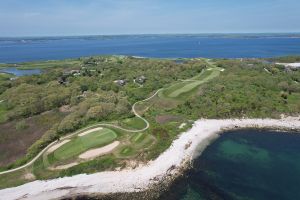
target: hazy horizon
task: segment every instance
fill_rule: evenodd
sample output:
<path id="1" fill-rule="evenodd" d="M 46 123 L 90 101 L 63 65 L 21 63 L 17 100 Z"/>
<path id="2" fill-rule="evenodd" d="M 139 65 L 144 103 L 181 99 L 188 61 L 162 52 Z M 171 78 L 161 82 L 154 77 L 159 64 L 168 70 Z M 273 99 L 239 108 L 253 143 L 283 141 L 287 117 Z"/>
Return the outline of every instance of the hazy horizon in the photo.
<path id="1" fill-rule="evenodd" d="M 162 35 L 160 36 L 168 35 L 173 36 L 171 35 L 176 35 L 189 36 L 187 35 L 194 36 L 206 36 L 221 35 L 219 36 L 226 35 L 243 35 L 247 36 L 254 35 L 252 36 L 260 35 L 267 36 L 276 35 L 280 36 L 285 35 L 289 36 L 296 35 L 300 37 L 300 32 L 231 32 L 233 33 L 228 32 L 224 32 L 206 33 L 202 32 L 204 33 L 136 33 L 116 34 L 93 34 L 79 35 L 81 34 L 75 35 L 30 35 L 10 36 L 0 36 L 0 38 L 34 38 L 55 37 L 88 37 L 109 36 L 152 36 L 158 35 L 156 36 Z"/>
<path id="2" fill-rule="evenodd" d="M 178 0 L 168 0 L 164 1 L 156 0 L 76 0 L 72 1 L 62 0 L 48 0 L 40 1 L 30 0 L 26 1 L 18 0 L 0 1 L 0 37 L 27 37 L 50 36 L 74 36 L 97 35 L 125 35 L 148 34 L 176 34 L 237 33 L 296 33 L 300 32 L 298 8 L 300 7 L 300 2 L 296 0 L 254 0 L 250 1 L 230 0 L 225 1 L 217 0 L 203 0 L 201 1 L 193 0 L 186 2 Z"/>

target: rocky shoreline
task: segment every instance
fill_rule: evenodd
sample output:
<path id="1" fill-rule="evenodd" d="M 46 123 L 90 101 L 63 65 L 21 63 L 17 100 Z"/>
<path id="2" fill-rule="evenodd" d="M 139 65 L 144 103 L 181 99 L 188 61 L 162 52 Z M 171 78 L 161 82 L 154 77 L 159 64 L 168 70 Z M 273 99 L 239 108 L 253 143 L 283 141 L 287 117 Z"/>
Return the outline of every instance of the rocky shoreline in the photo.
<path id="1" fill-rule="evenodd" d="M 202 153 L 205 148 L 214 140 L 218 138 L 221 132 L 228 130 L 246 128 L 260 128 L 287 130 L 300 130 L 300 118 L 290 117 L 281 119 L 239 119 L 217 120 L 209 120 L 203 119 L 196 121 L 193 127 L 188 131 L 182 134 L 172 143 L 171 147 L 162 154 L 155 160 L 151 161 L 146 165 L 130 170 L 107 172 L 102 172 L 89 175 L 83 174 L 71 177 L 62 178 L 46 181 L 35 181 L 18 187 L 0 190 L 0 196 L 7 200 L 18 199 L 40 199 L 101 199 L 105 200 L 112 199 L 130 200 L 139 199 L 145 199 L 149 200 L 156 199 L 164 192 L 168 189 L 175 180 L 183 175 L 185 171 L 191 167 L 191 161 Z"/>

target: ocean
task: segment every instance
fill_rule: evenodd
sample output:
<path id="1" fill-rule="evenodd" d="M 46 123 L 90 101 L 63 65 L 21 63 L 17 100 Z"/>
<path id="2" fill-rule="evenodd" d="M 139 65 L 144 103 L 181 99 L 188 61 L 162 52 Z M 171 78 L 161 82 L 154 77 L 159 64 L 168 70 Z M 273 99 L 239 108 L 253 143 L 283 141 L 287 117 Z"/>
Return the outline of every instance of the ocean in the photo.
<path id="1" fill-rule="evenodd" d="M 14 63 L 34 61 L 63 59 L 97 55 L 125 55 L 146 57 L 159 58 L 191 58 L 195 57 L 218 58 L 264 58 L 291 55 L 300 55 L 300 34 L 206 34 L 200 34 L 196 35 L 131 35 L 109 36 L 92 36 L 70 37 L 36 37 L 14 38 L 0 38 L 0 63 Z"/>
<path id="2" fill-rule="evenodd" d="M 203 154 L 194 161 L 193 168 L 187 173 L 185 178 L 177 181 L 167 193 L 163 196 L 161 200 L 237 200 L 264 200 L 268 199 L 277 200 L 291 200 L 300 199 L 300 192 L 299 188 L 300 182 L 300 135 L 292 132 L 279 132 L 263 130 L 248 129 L 248 130 L 229 131 L 221 135 L 217 140 L 207 147 Z"/>

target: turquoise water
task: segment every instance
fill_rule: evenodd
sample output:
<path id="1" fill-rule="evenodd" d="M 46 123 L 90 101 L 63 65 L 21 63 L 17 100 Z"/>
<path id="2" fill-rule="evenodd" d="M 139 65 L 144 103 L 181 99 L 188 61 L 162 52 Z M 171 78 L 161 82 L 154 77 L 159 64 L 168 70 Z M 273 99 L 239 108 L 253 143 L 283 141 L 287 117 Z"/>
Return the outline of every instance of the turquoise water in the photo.
<path id="1" fill-rule="evenodd" d="M 248 130 L 242 130 L 228 132 L 224 134 L 206 149 L 203 153 L 194 163 L 194 168 L 187 173 L 185 177 L 175 183 L 169 192 L 164 195 L 161 199 L 184 200 L 212 200 L 210 199 L 219 200 L 294 200 L 300 199 L 300 134 L 285 133 L 270 131 Z"/>

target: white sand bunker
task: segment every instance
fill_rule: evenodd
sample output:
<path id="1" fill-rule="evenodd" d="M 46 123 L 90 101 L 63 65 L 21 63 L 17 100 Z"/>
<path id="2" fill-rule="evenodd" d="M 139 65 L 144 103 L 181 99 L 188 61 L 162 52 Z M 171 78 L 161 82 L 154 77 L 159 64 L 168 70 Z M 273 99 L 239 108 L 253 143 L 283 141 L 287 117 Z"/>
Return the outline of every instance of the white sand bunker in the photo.
<path id="1" fill-rule="evenodd" d="M 63 141 L 55 145 L 54 145 L 47 150 L 47 152 L 48 154 L 53 152 L 58 149 L 58 148 L 71 141 L 72 140 L 63 140 Z"/>
<path id="2" fill-rule="evenodd" d="M 67 169 L 74 166 L 80 164 L 78 162 L 74 162 L 69 164 L 63 165 L 62 165 L 55 167 L 51 167 L 48 169 L 53 170 L 58 170 Z"/>
<path id="3" fill-rule="evenodd" d="M 109 153 L 117 147 L 120 143 L 119 141 L 116 141 L 112 143 L 103 147 L 95 149 L 89 150 L 84 153 L 83 152 L 80 156 L 79 154 L 79 158 L 84 159 L 90 159 L 107 154 Z"/>
<path id="4" fill-rule="evenodd" d="M 83 132 L 77 135 L 80 137 L 84 136 L 90 133 L 104 129 L 102 127 L 98 127 L 98 128 L 91 129 L 87 131 Z"/>

